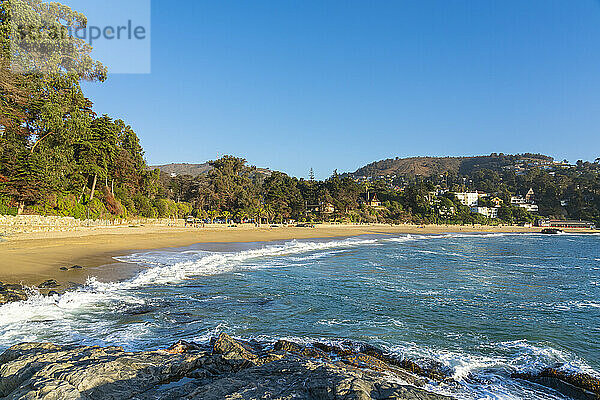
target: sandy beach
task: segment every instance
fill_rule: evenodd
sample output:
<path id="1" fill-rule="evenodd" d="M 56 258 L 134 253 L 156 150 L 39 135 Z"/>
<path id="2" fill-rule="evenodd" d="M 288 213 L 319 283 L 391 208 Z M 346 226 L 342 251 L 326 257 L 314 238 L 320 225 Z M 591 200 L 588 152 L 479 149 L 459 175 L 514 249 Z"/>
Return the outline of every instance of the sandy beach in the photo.
<path id="1" fill-rule="evenodd" d="M 437 234 L 449 232 L 539 232 L 540 228 L 477 226 L 427 226 L 401 225 L 397 226 L 383 225 L 318 225 L 314 228 L 288 227 L 258 227 L 248 224 L 232 228 L 220 225 L 201 228 L 191 228 L 148 226 L 97 227 L 75 231 L 16 234 L 5 238 L 0 244 L 0 281 L 30 285 L 37 285 L 48 279 L 54 279 L 61 283 L 63 288 L 73 283 L 83 283 L 90 276 L 95 276 L 104 281 L 112 281 L 127 278 L 136 267 L 117 262 L 113 257 L 128 254 L 134 251 L 187 246 L 198 243 L 231 242 L 247 242 L 336 237 L 347 237 L 368 234 Z M 80 264 L 84 269 L 71 269 L 64 271 L 60 267 L 71 267 Z"/>

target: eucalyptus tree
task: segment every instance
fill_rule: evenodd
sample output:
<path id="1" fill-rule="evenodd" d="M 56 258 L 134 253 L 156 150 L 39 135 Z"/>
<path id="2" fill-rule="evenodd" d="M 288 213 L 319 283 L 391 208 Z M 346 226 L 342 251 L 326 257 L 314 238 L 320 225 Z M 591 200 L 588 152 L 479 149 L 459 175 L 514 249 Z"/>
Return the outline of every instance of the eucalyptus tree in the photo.
<path id="1" fill-rule="evenodd" d="M 0 191 L 9 195 L 19 204 L 19 210 L 23 209 L 25 202 L 34 202 L 42 197 L 45 189 L 69 190 L 70 183 L 76 179 L 77 173 L 72 162 L 74 145 L 92 122 L 91 102 L 84 97 L 78 84 L 81 79 L 103 81 L 106 77 L 106 68 L 90 56 L 91 48 L 85 41 L 69 35 L 59 35 L 55 33 L 83 27 L 87 24 L 85 16 L 59 3 L 36 0 L 5 0 L 0 3 L 0 135 L 0 173 L 4 178 Z"/>

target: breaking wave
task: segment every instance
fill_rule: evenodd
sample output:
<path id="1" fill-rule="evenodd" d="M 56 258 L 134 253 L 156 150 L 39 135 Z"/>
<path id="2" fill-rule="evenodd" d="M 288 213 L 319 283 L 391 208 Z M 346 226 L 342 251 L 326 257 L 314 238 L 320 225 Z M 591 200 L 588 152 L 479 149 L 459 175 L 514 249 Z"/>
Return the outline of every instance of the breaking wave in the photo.
<path id="1" fill-rule="evenodd" d="M 581 235 L 573 245 L 564 237 L 545 250 L 539 235 L 493 233 L 435 235 L 414 234 L 316 241 L 293 241 L 277 244 L 268 244 L 238 251 L 172 250 L 144 252 L 118 258 L 122 261 L 141 265 L 143 271 L 127 281 L 106 283 L 90 278 L 84 286 L 60 295 L 46 296 L 35 294 L 26 301 L 0 306 L 0 349 L 24 341 L 44 341 L 93 345 L 120 345 L 130 350 L 163 348 L 180 339 L 204 342 L 223 331 L 241 338 L 274 341 L 281 338 L 307 343 L 317 340 L 344 345 L 346 338 L 375 344 L 402 358 L 409 358 L 421 363 L 436 362 L 454 378 L 455 384 L 430 384 L 429 390 L 467 400 L 484 399 L 565 399 L 555 392 L 510 377 L 514 372 L 535 372 L 556 364 L 571 372 L 583 372 L 598 377 L 594 356 L 599 348 L 594 342 L 580 349 L 585 360 L 567 343 L 544 341 L 543 330 L 533 339 L 522 332 L 530 324 L 552 324 L 558 330 L 570 323 L 569 316 L 577 313 L 578 323 L 593 323 L 599 315 L 600 273 L 594 238 Z M 507 319 L 514 331 L 493 333 L 500 329 L 495 318 Z M 598 333 L 588 326 L 578 343 L 585 338 Z M 577 265 L 563 265 L 565 260 L 577 256 Z M 530 284 L 532 275 L 537 275 L 534 286 Z M 506 261 L 512 258 L 522 259 L 517 263 Z M 560 284 L 561 292 L 551 291 Z"/>

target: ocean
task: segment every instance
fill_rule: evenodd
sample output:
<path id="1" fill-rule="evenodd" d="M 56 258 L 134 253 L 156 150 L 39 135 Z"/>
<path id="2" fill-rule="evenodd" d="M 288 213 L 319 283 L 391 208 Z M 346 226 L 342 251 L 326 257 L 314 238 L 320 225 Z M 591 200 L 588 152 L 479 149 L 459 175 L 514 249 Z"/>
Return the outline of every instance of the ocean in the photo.
<path id="1" fill-rule="evenodd" d="M 52 297 L 34 296 L 28 301 L 0 306 L 0 351 L 25 340 L 88 345 L 119 345 L 129 350 L 149 350 L 165 348 L 181 339 L 204 343 L 223 331 L 235 337 L 269 342 L 284 338 L 306 343 L 316 340 L 336 343 L 347 340 L 365 342 L 419 362 L 439 361 L 455 380 L 455 384 L 431 384 L 427 389 L 462 399 L 566 399 L 560 393 L 510 377 L 513 372 L 535 372 L 550 366 L 600 376 L 600 235 L 483 234 L 446 234 L 442 235 L 384 235 L 349 238 L 241 244 L 209 244 L 137 253 L 119 259 L 142 266 L 140 274 L 124 282 L 102 283 L 90 277 L 86 286 Z"/>

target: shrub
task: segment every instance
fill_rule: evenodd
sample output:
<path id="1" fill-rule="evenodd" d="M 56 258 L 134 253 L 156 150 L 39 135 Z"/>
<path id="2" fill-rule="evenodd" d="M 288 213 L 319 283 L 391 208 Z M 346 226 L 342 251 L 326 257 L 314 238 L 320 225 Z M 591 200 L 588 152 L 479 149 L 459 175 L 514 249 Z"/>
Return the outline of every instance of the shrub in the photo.
<path id="1" fill-rule="evenodd" d="M 78 198 L 74 195 L 63 195 L 57 197 L 55 211 L 56 209 L 56 215 L 65 216 L 69 216 L 80 219 L 85 219 L 86 213 L 86 209 L 84 205 L 78 202 Z"/>
<path id="2" fill-rule="evenodd" d="M 105 187 L 103 190 L 104 203 L 106 207 L 106 208 L 112 215 L 117 216 L 122 215 L 122 208 L 120 207 L 120 203 L 116 200 L 112 193 Z"/>
<path id="3" fill-rule="evenodd" d="M 151 205 L 150 200 L 146 197 L 139 194 L 134 197 L 133 201 L 134 201 L 135 208 L 138 212 L 139 215 L 148 218 L 156 218 L 157 214 L 158 214 L 158 210 Z"/>
<path id="4" fill-rule="evenodd" d="M 0 215 L 17 215 L 17 207 L 13 206 L 9 198 L 8 197 L 0 196 Z"/>
<path id="5" fill-rule="evenodd" d="M 88 203 L 89 219 L 101 219 L 108 218 L 110 215 L 103 202 L 103 201 L 97 198 L 95 198 Z"/>
<path id="6" fill-rule="evenodd" d="M 192 213 L 193 208 L 191 204 L 187 203 L 178 203 L 176 204 L 177 208 L 177 216 L 180 218 L 184 218 Z"/>
<path id="7" fill-rule="evenodd" d="M 116 200 L 120 203 L 122 209 L 122 213 L 125 217 L 129 215 L 133 216 L 137 215 L 138 211 L 137 210 L 132 196 L 127 191 L 122 188 L 118 187 L 119 188 L 115 188 L 115 196 Z"/>

